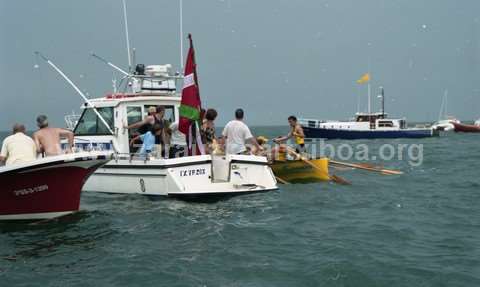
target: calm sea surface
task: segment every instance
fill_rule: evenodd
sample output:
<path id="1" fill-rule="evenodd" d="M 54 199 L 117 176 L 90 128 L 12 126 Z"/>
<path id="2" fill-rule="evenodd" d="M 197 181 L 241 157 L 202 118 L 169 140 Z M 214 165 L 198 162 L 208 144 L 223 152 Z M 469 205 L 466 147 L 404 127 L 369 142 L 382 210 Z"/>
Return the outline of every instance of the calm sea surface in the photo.
<path id="1" fill-rule="evenodd" d="M 279 191 L 237 197 L 213 203 L 194 203 L 168 199 L 153 200 L 140 196 L 101 195 L 90 193 L 83 193 L 81 212 L 68 218 L 41 224 L 0 224 L 0 286 L 480 286 L 480 134 L 450 134 L 444 137 L 420 140 L 370 141 L 354 141 L 353 145 L 368 144 L 372 151 L 378 151 L 383 143 L 406 144 L 423 144 L 423 164 L 415 167 L 410 165 L 407 158 L 382 162 L 387 167 L 404 170 L 405 174 L 400 176 L 385 176 L 362 171 L 333 171 L 354 183 L 350 187 L 327 183 L 281 186 Z M 287 132 L 285 128 L 263 127 L 254 129 L 257 134 L 272 136 Z M 338 147 L 342 141 L 330 141 Z"/>

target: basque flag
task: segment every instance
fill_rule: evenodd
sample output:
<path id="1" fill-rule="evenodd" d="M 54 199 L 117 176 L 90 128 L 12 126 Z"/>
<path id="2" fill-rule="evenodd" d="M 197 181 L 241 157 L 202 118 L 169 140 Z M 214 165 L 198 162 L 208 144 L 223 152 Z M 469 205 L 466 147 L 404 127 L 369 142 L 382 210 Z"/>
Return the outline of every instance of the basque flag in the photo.
<path id="1" fill-rule="evenodd" d="M 201 104 L 196 67 L 193 43 L 191 35 L 190 33 L 188 36 L 190 44 L 184 72 L 184 82 L 180 108 L 179 131 L 186 135 L 188 151 L 188 155 L 193 155 L 193 144 L 196 144 L 196 154 L 205 154 L 205 149 L 202 142 L 199 128 L 201 123 Z"/>

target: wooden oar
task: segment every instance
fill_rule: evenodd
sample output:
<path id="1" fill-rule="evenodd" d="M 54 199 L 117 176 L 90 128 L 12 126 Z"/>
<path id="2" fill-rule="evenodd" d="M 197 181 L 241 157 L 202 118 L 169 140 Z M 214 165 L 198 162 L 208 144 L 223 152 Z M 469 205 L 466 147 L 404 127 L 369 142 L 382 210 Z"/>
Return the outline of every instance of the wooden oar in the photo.
<path id="1" fill-rule="evenodd" d="M 287 152 L 303 161 L 315 169 L 323 171 L 323 170 L 313 163 L 311 161 L 295 151 L 292 148 L 288 147 L 287 148 Z M 345 179 L 335 175 L 329 175 L 330 178 L 333 182 L 344 185 L 350 185 L 352 184 Z"/>
<path id="2" fill-rule="evenodd" d="M 368 171 L 377 172 L 388 175 L 400 175 L 404 173 L 402 171 L 394 170 L 379 168 L 372 167 L 363 165 L 364 164 L 358 164 L 342 162 L 332 160 L 328 161 L 333 164 L 359 169 L 367 170 Z"/>

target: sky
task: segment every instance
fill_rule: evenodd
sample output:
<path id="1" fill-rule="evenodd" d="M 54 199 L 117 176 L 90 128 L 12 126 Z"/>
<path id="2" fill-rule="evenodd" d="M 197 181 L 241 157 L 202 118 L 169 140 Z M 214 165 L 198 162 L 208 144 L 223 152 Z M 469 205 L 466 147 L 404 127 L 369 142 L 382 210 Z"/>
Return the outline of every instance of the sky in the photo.
<path id="1" fill-rule="evenodd" d="M 235 108 L 244 107 L 247 122 L 252 125 L 283 125 L 289 115 L 307 118 L 330 119 L 348 119 L 355 113 L 360 101 L 360 111 L 366 111 L 367 86 L 357 84 L 356 80 L 369 70 L 371 74 L 372 100 L 375 110 L 379 110 L 378 87 L 385 87 L 386 109 L 391 117 L 405 117 L 410 121 L 437 121 L 443 94 L 448 90 L 448 113 L 465 121 L 480 118 L 480 1 L 476 0 L 294 0 L 183 0 L 184 37 L 192 32 L 195 45 L 202 101 L 205 107 L 216 108 L 220 114 L 216 124 L 221 126 L 231 119 Z M 126 69 L 128 65 L 121 0 L 90 0 L 76 1 L 54 0 L 31 1 L 23 0 L 0 0 L 0 130 L 10 129 L 14 122 L 23 122 L 31 131 L 37 114 L 47 114 L 55 125 L 64 126 L 63 115 L 79 110 L 82 100 L 49 66 L 35 57 L 34 52 L 41 51 L 63 70 L 91 98 L 101 97 L 112 90 L 112 78 L 122 76 L 89 55 L 94 52 Z M 137 62 L 148 64 L 172 64 L 177 71 L 180 66 L 179 0 L 127 0 L 128 19 L 131 46 L 136 48 Z M 188 48 L 184 40 L 184 55 Z"/>

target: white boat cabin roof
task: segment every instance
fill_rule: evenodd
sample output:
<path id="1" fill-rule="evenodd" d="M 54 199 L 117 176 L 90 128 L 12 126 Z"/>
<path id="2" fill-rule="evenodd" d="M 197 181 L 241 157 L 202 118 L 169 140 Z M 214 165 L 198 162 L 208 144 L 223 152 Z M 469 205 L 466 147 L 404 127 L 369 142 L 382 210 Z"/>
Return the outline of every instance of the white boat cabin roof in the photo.
<path id="1" fill-rule="evenodd" d="M 141 102 L 158 102 L 159 105 L 168 104 L 179 104 L 181 100 L 180 95 L 175 93 L 116 93 L 114 94 L 107 94 L 105 97 L 92 99 L 90 101 L 94 106 L 98 108 L 107 107 L 115 107 L 121 104 L 133 104 Z M 81 108 L 84 109 L 89 107 L 88 103 L 84 103 Z"/>
<path id="2" fill-rule="evenodd" d="M 356 113 L 355 116 L 355 121 L 358 122 L 367 122 L 374 121 L 378 119 L 385 119 L 389 116 L 386 113 L 378 112 L 374 113 Z"/>

